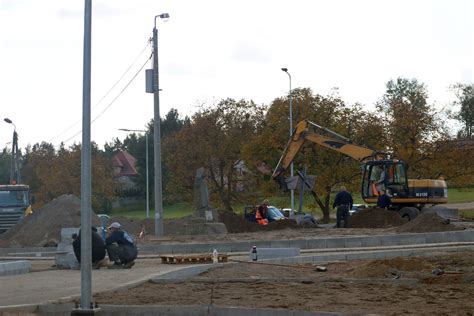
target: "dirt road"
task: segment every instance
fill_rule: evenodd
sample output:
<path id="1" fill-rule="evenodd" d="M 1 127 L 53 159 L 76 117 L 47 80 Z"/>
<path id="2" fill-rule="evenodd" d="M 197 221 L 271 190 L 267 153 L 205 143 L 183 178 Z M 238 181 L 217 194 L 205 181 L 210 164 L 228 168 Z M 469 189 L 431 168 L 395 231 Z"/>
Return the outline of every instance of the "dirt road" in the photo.
<path id="1" fill-rule="evenodd" d="M 195 305 L 210 304 L 225 306 L 292 309 L 296 310 L 337 312 L 353 314 L 416 315 L 439 314 L 471 315 L 474 310 L 474 302 L 472 298 L 474 294 L 474 254 L 470 252 L 454 254 L 444 254 L 427 258 L 399 258 L 383 260 L 369 260 L 353 262 L 339 262 L 326 264 L 327 272 L 316 272 L 314 265 L 303 265 L 287 267 L 263 264 L 243 263 L 228 264 L 221 268 L 212 270 L 185 282 L 166 282 L 157 284 L 148 282 L 127 290 L 101 293 L 94 296 L 94 300 L 102 304 L 120 304 L 141 305 L 152 304 Z M 434 268 L 441 268 L 449 273 L 438 275 L 431 274 Z"/>

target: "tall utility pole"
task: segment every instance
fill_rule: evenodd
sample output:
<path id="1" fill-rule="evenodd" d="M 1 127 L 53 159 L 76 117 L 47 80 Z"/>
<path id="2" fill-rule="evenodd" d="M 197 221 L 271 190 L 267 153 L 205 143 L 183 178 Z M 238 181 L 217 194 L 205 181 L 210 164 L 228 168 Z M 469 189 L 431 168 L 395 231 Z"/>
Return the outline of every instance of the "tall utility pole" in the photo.
<path id="1" fill-rule="evenodd" d="M 21 182 L 20 164 L 19 162 L 18 141 L 18 134 L 16 131 L 16 126 L 13 122 L 13 121 L 8 118 L 4 118 L 4 121 L 9 124 L 13 124 L 14 128 L 12 143 L 12 151 L 11 155 L 12 155 L 11 161 L 10 172 L 10 184 L 20 184 Z"/>
<path id="2" fill-rule="evenodd" d="M 153 82 L 154 104 L 154 174 L 155 172 L 154 181 L 154 193 L 155 215 L 155 235 L 160 237 L 163 236 L 163 216 L 162 193 L 162 179 L 161 156 L 161 133 L 160 126 L 161 120 L 160 115 L 159 90 L 158 51 L 158 31 L 156 25 L 156 18 L 169 19 L 169 13 L 163 13 L 154 17 L 153 41 Z"/>
<path id="3" fill-rule="evenodd" d="M 91 61 L 91 35 L 92 13 L 92 0 L 85 0 L 84 21 L 83 65 L 83 107 L 82 130 L 81 174 L 81 291 L 80 308 L 83 312 L 78 311 L 77 314 L 91 314 L 92 285 L 91 278 L 91 263 L 92 259 L 91 242 L 91 148 L 90 144 L 91 136 Z"/>
<path id="4" fill-rule="evenodd" d="M 286 73 L 289 77 L 289 127 L 290 125 L 289 134 L 291 138 L 293 130 L 292 119 L 293 121 L 292 114 L 292 95 L 291 76 L 289 72 L 288 73 L 288 68 L 281 68 L 282 71 Z M 294 189 L 291 189 L 291 207 L 290 216 L 293 217 L 294 213 Z M 293 162 L 291 162 L 290 169 L 290 175 L 292 179 L 294 175 Z"/>

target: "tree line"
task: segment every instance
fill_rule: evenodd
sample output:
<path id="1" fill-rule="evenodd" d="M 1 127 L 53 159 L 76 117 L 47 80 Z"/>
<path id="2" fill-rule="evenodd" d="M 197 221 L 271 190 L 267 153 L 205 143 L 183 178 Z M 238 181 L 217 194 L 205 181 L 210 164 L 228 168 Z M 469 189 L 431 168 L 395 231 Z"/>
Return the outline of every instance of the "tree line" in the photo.
<path id="1" fill-rule="evenodd" d="M 289 96 L 275 98 L 269 105 L 259 105 L 250 100 L 223 99 L 214 104 L 203 105 L 193 116 L 182 118 L 176 109 L 172 109 L 161 119 L 163 192 L 164 204 L 193 199 L 194 174 L 198 168 L 205 167 L 212 204 L 216 207 L 232 210 L 234 203 L 256 203 L 266 196 L 279 195 L 278 186 L 269 179 L 268 170 L 276 165 L 289 136 Z M 294 124 L 303 119 L 307 119 L 349 138 L 356 144 L 387 152 L 407 162 L 411 178 L 444 178 L 450 186 L 468 186 L 474 183 L 474 165 L 471 161 L 474 151 L 473 127 L 474 123 L 474 85 L 452 85 L 456 100 L 451 111 L 440 111 L 428 102 L 427 87 L 415 79 L 400 78 L 387 82 L 385 93 L 375 105 L 375 111 L 366 110 L 361 104 L 348 104 L 335 93 L 327 95 L 316 94 L 309 88 L 300 88 L 292 90 Z M 23 179 L 30 187 L 40 205 L 48 202 L 62 194 L 80 195 L 80 144 L 75 144 L 67 148 L 63 144 L 57 149 L 51 144 L 43 142 L 25 148 L 21 155 Z M 353 192 L 358 192 L 360 185 L 360 165 L 349 158 L 324 148 L 312 145 L 305 147 L 294 161 L 296 168 L 307 168 L 308 174 L 317 175 L 312 208 L 321 208 L 325 217 L 329 216 L 331 194 L 338 185 L 344 184 Z M 139 195 L 145 196 L 146 144 L 144 134 L 131 133 L 122 141 L 116 137 L 101 149 L 94 143 L 92 147 L 92 201 L 94 210 L 108 211 L 112 202 L 120 196 L 110 159 L 118 150 L 126 150 L 137 159 L 138 176 L 135 180 Z M 153 192 L 153 119 L 146 126 L 149 142 L 149 160 L 150 192 Z M 7 184 L 11 154 L 6 148 L 0 156 L 0 181 Z M 456 131 L 449 127 L 449 118 L 458 121 L 461 127 Z"/>

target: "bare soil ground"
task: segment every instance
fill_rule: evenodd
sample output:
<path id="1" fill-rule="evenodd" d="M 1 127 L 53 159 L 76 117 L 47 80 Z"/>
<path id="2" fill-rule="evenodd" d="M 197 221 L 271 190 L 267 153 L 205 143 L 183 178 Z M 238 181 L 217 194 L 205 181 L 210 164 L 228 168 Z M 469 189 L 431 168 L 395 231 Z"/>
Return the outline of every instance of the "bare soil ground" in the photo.
<path id="1" fill-rule="evenodd" d="M 165 220 L 164 227 L 165 238 L 154 238 L 154 228 L 155 224 L 153 219 L 135 220 L 123 217 L 113 217 L 110 221 L 119 221 L 125 230 L 138 237 L 142 229 L 148 234 L 138 242 L 143 244 L 164 243 L 228 241 L 290 239 L 308 239 L 320 236 L 375 235 L 379 234 L 414 233 L 458 230 L 463 228 L 449 223 L 434 214 L 422 214 L 409 224 L 395 212 L 374 208 L 368 208 L 352 216 L 350 220 L 350 229 L 333 229 L 321 228 L 316 225 L 298 225 L 292 220 L 283 220 L 270 223 L 266 227 L 245 220 L 243 216 L 231 212 L 219 211 L 219 219 L 227 228 L 228 234 L 200 235 L 182 235 L 182 226 L 194 223 L 196 219 L 192 216 L 177 219 Z M 0 247 L 41 247 L 45 246 L 54 247 L 59 243 L 61 236 L 61 227 L 80 227 L 80 200 L 72 195 L 63 195 L 39 209 L 32 215 L 25 218 L 7 232 L 0 235 Z M 99 218 L 92 213 L 92 225 L 99 225 Z"/>
<path id="2" fill-rule="evenodd" d="M 318 272 L 311 264 L 288 266 L 237 262 L 231 263 L 184 282 L 167 282 L 158 284 L 147 282 L 130 289 L 95 294 L 94 300 L 101 304 L 154 304 L 198 305 L 207 304 L 230 306 L 291 309 L 295 310 L 340 312 L 350 314 L 420 315 L 433 314 L 474 315 L 474 252 L 464 252 L 453 254 L 441 254 L 431 257 L 418 257 L 326 263 L 327 272 Z M 224 241 L 306 239 L 331 236 L 353 236 L 444 231 L 463 229 L 433 214 L 423 214 L 411 222 L 404 222 L 394 213 L 387 214 L 377 209 L 371 209 L 352 218 L 352 229 L 321 228 L 317 226 L 297 226 L 291 220 L 274 223 L 264 227 L 246 221 L 240 216 L 231 213 L 222 214 L 220 219 L 228 228 L 229 234 L 184 236 L 175 233 L 180 226 L 192 221 L 192 217 L 165 221 L 165 237 L 157 238 L 152 235 L 154 224 L 153 220 L 138 221 L 125 218 L 115 218 L 111 220 L 120 221 L 126 231 L 136 235 L 144 228 L 150 234 L 139 240 L 139 244 L 187 243 Z M 0 236 L 0 247 L 36 246 L 51 245 L 59 240 L 61 227 L 76 227 L 80 225 L 78 199 L 72 196 L 62 196 L 16 226 L 9 232 Z M 33 271 L 45 271 L 53 268 L 51 262 L 39 261 L 33 264 Z M 160 265 L 157 259 L 140 259 L 136 265 Z M 437 275 L 432 273 L 437 267 L 447 273 Z M 93 214 L 93 221 L 97 224 L 97 217 Z"/>
<path id="3" fill-rule="evenodd" d="M 384 260 L 366 260 L 347 262 L 336 262 L 324 264 L 328 272 L 317 272 L 313 264 L 286 266 L 257 263 L 232 263 L 209 271 L 187 281 L 178 283 L 157 283 L 147 282 L 130 289 L 96 294 L 93 299 L 100 304 L 133 305 L 157 305 L 161 304 L 182 305 L 194 305 L 211 304 L 215 305 L 262 308 L 275 308 L 310 311 L 326 311 L 353 314 L 414 315 L 473 315 L 474 307 L 474 252 L 465 252 L 453 254 L 440 254 L 430 257 L 397 258 Z M 436 276 L 431 272 L 438 267 L 446 273 Z"/>

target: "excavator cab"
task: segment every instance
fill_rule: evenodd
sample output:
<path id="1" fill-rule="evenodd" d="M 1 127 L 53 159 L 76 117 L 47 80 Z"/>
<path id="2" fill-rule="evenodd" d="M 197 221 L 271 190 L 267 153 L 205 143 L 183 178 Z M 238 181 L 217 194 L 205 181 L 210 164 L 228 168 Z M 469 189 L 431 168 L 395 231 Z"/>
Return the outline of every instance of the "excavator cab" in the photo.
<path id="1" fill-rule="evenodd" d="M 364 200 L 376 198 L 387 190 L 392 197 L 407 197 L 409 194 L 408 180 L 406 174 L 406 165 L 404 162 L 397 160 L 376 160 L 374 161 L 369 161 L 364 164 L 364 174 L 362 184 L 362 196 Z"/>

